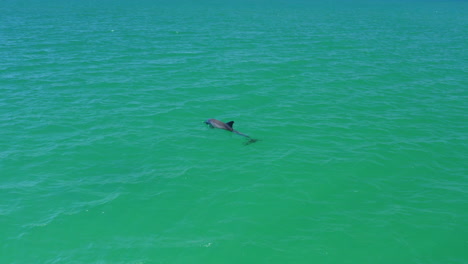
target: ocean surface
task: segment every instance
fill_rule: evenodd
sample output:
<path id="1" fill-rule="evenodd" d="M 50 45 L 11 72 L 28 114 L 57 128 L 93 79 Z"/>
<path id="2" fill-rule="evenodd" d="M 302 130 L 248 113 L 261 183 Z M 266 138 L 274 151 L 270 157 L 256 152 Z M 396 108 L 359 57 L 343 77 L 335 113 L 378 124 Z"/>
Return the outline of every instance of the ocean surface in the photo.
<path id="1" fill-rule="evenodd" d="M 0 264 L 62 263 L 109 264 L 264 263 L 434 264 L 468 263 L 468 1 L 214 1 L 155 1 L 1 0 L 0 9 Z M 234 128 L 258 140 L 250 145 L 244 137 L 222 130 L 208 128 L 203 122 L 210 118 L 235 122 Z"/>

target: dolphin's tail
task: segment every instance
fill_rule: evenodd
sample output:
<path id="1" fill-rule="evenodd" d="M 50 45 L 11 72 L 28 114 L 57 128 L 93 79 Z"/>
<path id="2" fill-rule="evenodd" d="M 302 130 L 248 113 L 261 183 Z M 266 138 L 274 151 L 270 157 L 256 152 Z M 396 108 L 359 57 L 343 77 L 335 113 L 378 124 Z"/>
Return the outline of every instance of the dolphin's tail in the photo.
<path id="1" fill-rule="evenodd" d="M 248 145 L 254 143 L 258 141 L 258 139 L 254 139 L 249 137 L 248 139 L 249 140 L 245 142 L 244 145 Z"/>
<path id="2" fill-rule="evenodd" d="M 237 134 L 245 137 L 249 138 L 251 137 L 247 135 L 242 133 L 235 130 L 232 131 Z"/>
<path id="3" fill-rule="evenodd" d="M 245 137 L 248 138 L 248 141 L 243 144 L 248 145 L 254 143 L 258 141 L 258 139 L 251 138 L 251 137 L 247 135 L 240 132 L 234 130 L 233 132 L 237 134 Z"/>

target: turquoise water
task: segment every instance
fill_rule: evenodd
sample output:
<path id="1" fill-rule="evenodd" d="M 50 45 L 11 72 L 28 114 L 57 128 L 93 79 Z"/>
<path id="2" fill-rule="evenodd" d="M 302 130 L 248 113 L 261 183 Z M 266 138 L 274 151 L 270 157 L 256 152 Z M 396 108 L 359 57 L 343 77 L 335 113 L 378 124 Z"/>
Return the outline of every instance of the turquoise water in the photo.
<path id="1" fill-rule="evenodd" d="M 468 263 L 468 191 L 467 94 L 468 6 L 466 1 L 323 1 L 190 2 L 134 1 L 1 1 L 0 13 L 0 263 L 398 263 Z M 202 124 L 208 117 L 235 122 L 235 129 L 260 140 L 247 146 L 243 137 Z"/>

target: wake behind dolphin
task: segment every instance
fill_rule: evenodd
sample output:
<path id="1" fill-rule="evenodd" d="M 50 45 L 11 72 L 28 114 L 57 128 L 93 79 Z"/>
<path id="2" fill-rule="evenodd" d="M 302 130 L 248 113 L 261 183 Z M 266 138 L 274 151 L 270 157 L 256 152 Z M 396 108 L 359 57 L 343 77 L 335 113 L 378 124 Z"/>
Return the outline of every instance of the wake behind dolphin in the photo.
<path id="1" fill-rule="evenodd" d="M 247 135 L 237 131 L 233 129 L 233 127 L 234 121 L 232 121 L 225 123 L 221 121 L 214 119 L 209 119 L 205 121 L 206 124 L 213 128 L 217 128 L 227 130 L 242 136 L 246 137 L 249 140 L 244 144 L 247 145 L 255 142 L 259 140 L 258 139 L 254 139 Z"/>

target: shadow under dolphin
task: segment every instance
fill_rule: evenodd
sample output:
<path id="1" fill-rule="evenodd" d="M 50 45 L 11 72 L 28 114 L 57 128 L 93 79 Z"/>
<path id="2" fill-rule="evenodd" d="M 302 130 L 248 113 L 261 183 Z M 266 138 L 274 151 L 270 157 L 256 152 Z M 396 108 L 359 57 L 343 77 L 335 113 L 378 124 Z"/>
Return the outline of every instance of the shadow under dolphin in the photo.
<path id="1" fill-rule="evenodd" d="M 254 143 L 258 141 L 258 139 L 251 138 L 251 137 L 247 135 L 233 129 L 233 127 L 234 121 L 232 121 L 225 123 L 216 119 L 209 119 L 205 121 L 206 124 L 213 128 L 217 128 L 227 130 L 242 136 L 246 137 L 249 140 L 243 144 L 248 145 Z"/>

